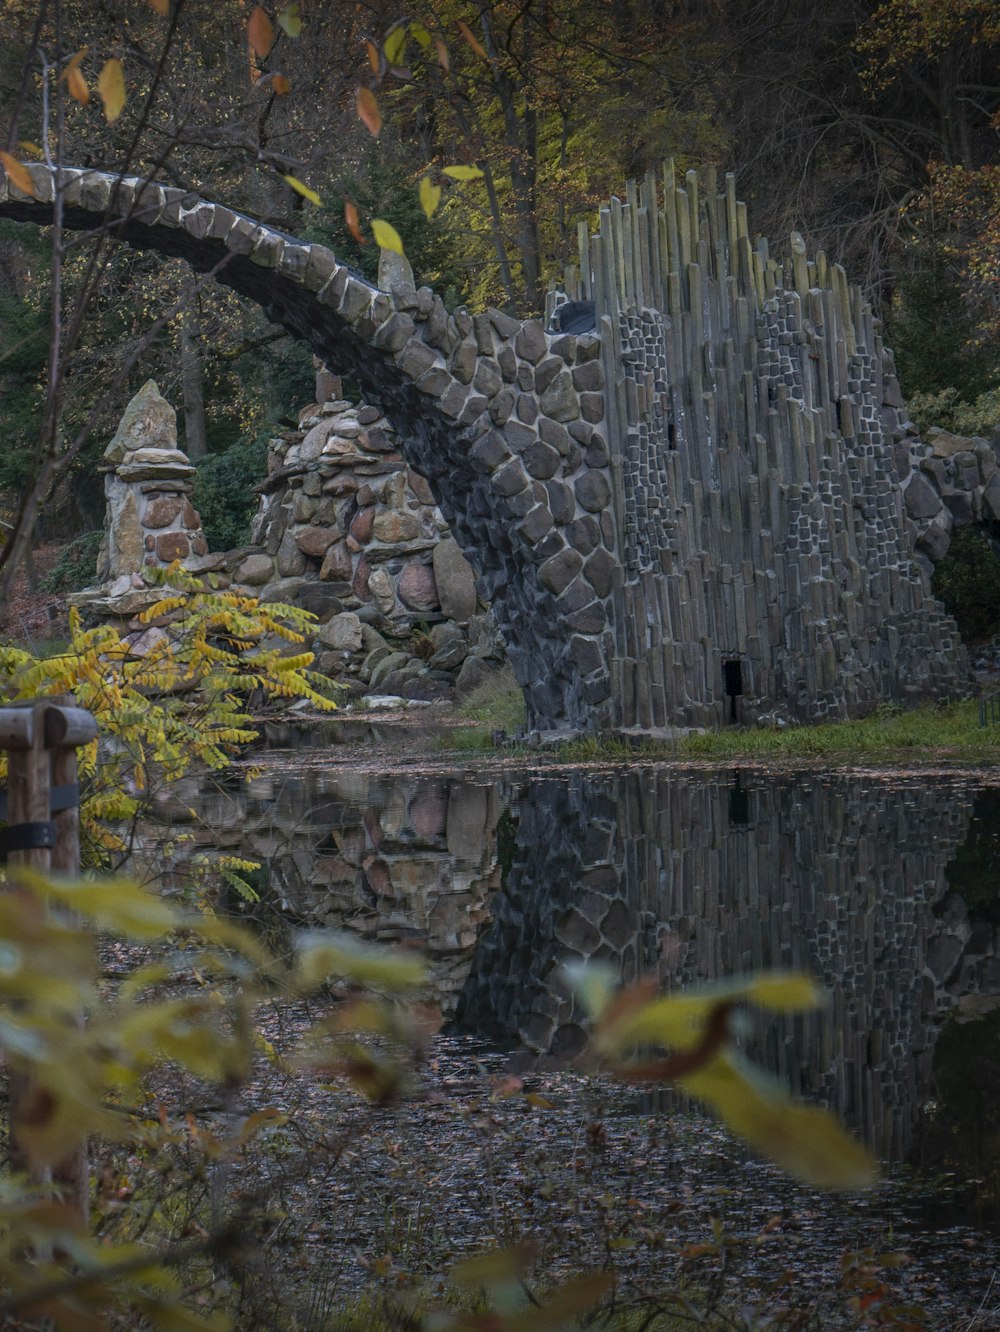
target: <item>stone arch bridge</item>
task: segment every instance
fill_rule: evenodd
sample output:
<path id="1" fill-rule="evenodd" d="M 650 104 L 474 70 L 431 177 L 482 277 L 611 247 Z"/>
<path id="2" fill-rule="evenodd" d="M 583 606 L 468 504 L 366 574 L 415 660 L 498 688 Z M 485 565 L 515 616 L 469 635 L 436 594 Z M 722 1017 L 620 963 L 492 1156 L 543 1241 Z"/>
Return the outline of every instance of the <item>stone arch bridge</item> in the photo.
<path id="1" fill-rule="evenodd" d="M 383 292 L 363 281 L 329 251 L 179 189 L 98 171 L 30 165 L 34 198 L 7 181 L 0 189 L 0 216 L 46 225 L 59 189 L 65 227 L 108 232 L 130 245 L 178 257 L 249 298 L 337 372 L 348 372 L 398 429 L 407 460 L 427 479 L 496 616 L 527 703 L 530 727 L 543 731 L 658 731 L 671 726 L 715 726 L 733 717 L 809 720 L 857 715 L 881 702 L 964 693 L 967 669 L 955 626 L 930 595 L 927 572 L 913 556 L 917 532 L 906 517 L 895 454 L 907 459 L 907 427 L 892 362 L 862 296 L 821 253 L 810 261 L 797 234 L 787 264 L 773 260 L 763 239 L 752 244 L 733 178 L 690 172 L 680 187 L 671 164 L 602 210 L 596 235 L 580 226 L 579 263 L 567 271 L 565 289 L 584 332 L 552 331 L 536 320 L 518 321 L 498 311 L 449 313 L 431 290 L 400 283 Z"/>

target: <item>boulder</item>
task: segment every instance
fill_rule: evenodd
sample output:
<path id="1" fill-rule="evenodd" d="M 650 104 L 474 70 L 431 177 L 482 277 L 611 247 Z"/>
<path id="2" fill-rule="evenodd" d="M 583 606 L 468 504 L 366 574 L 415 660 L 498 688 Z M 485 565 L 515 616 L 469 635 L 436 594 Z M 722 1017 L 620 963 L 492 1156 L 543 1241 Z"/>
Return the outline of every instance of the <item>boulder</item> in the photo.
<path id="1" fill-rule="evenodd" d="M 447 618 L 462 623 L 467 623 L 476 612 L 477 596 L 474 572 L 455 541 L 449 537 L 435 545 L 432 557 L 432 569 L 441 611 Z"/>
<path id="2" fill-rule="evenodd" d="M 176 412 L 161 395 L 155 382 L 149 379 L 128 404 L 114 436 L 105 450 L 104 461 L 111 464 L 117 464 L 123 461 L 126 453 L 149 447 L 170 450 L 177 448 Z"/>

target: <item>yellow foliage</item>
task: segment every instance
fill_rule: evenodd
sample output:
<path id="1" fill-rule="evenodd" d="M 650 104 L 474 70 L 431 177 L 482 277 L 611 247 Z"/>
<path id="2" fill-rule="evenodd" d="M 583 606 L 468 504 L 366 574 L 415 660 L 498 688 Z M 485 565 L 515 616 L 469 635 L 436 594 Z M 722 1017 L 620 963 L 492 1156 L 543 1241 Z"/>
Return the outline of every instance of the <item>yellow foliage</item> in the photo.
<path id="1" fill-rule="evenodd" d="M 313 616 L 297 608 L 211 588 L 176 565 L 163 573 L 164 595 L 140 617 L 144 623 L 161 625 L 166 636 L 143 657 L 131 657 L 129 643 L 107 624 L 85 630 L 76 610 L 70 613 L 70 642 L 61 654 L 40 660 L 24 649 L 0 647 L 0 680 L 10 701 L 68 693 L 97 719 L 101 737 L 79 751 L 83 793 L 81 816 L 85 854 L 96 864 L 105 864 L 123 845 L 112 825 L 135 817 L 145 795 L 193 770 L 224 768 L 239 748 L 257 737 L 245 696 L 255 691 L 265 698 L 303 698 L 323 712 L 336 706 L 323 691 L 328 682 L 311 672 L 312 653 L 284 654 L 267 640 L 301 643 Z"/>
<path id="2" fill-rule="evenodd" d="M 809 976 L 793 973 L 766 973 L 691 990 L 678 995 L 658 996 L 650 979 L 616 991 L 609 968 L 582 966 L 567 969 L 567 975 L 594 1021 L 593 1046 L 597 1054 L 610 1061 L 618 1074 L 627 1080 L 671 1082 L 711 1105 L 732 1131 L 797 1178 L 824 1189 L 858 1190 L 873 1184 L 877 1170 L 871 1156 L 840 1127 L 834 1116 L 824 1109 L 795 1102 L 784 1089 L 747 1064 L 733 1043 L 737 1005 L 749 1004 L 771 1012 L 788 1014 L 820 1007 L 824 996 Z M 636 1057 L 635 1048 L 670 1050 L 668 1055 Z"/>

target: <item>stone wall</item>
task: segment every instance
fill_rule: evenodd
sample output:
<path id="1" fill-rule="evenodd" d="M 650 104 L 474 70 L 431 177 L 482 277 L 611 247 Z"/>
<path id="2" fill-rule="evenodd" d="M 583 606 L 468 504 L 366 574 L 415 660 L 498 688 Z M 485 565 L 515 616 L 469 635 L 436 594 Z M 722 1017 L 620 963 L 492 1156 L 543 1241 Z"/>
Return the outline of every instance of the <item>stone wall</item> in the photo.
<path id="1" fill-rule="evenodd" d="M 177 444 L 175 410 L 162 398 L 154 381 L 149 380 L 130 402 L 102 458 L 107 506 L 104 541 L 98 559 L 97 577 L 102 584 L 141 572 L 146 567 L 165 567 L 175 560 L 185 561 L 209 553 L 199 518 L 190 501 L 195 470 Z"/>
<path id="2" fill-rule="evenodd" d="M 862 295 L 822 253 L 808 260 L 801 237 L 792 234 L 788 262 L 775 262 L 762 238 L 753 245 L 731 175 L 720 189 L 714 171 L 688 172 L 682 187 L 670 163 L 659 181 L 652 175 L 602 212 L 597 236 L 581 227 L 580 266 L 566 273 L 566 293 L 575 300 L 593 300 L 602 336 L 617 528 L 613 689 L 619 726 L 724 725 L 729 719 L 814 721 L 864 714 L 881 699 L 912 701 L 967 693 L 968 672 L 956 625 L 931 595 L 926 570 L 914 562 L 915 533 L 904 510 L 892 443 L 906 421 L 890 355 Z"/>

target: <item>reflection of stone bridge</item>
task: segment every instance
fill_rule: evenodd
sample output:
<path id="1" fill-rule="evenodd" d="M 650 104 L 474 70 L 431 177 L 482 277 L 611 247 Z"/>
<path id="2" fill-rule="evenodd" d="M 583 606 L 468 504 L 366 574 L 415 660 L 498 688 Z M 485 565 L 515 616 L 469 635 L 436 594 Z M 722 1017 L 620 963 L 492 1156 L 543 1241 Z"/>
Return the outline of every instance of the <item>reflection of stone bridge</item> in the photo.
<path id="1" fill-rule="evenodd" d="M 578 315 L 595 311 L 596 332 L 553 332 L 495 311 L 449 313 L 433 292 L 400 284 L 383 293 L 356 276 L 329 252 L 177 189 L 89 170 L 61 171 L 63 225 L 83 230 L 101 227 L 134 246 L 181 258 L 253 300 L 337 371 L 347 372 L 398 428 L 407 459 L 427 478 L 456 539 L 478 569 L 483 594 L 492 602 L 535 727 L 597 730 L 719 723 L 737 706 L 746 721 L 770 714 L 806 719 L 859 713 L 881 700 L 960 693 L 965 678 L 954 626 L 929 595 L 926 575 L 911 560 L 914 535 L 905 520 L 891 446 L 907 447 L 897 385 L 870 311 L 836 265 L 808 260 L 797 235 L 789 265 L 773 262 L 763 241 L 752 244 L 731 176 L 719 193 L 712 171 L 677 188 L 671 170 L 603 210 L 599 235 L 581 234 L 581 265 L 566 276 Z M 45 224 L 52 219 L 53 173 L 34 164 L 35 199 L 8 182 L 0 190 L 0 216 Z"/>
<path id="2" fill-rule="evenodd" d="M 947 868 L 966 839 L 975 792 L 970 788 L 816 773 L 778 779 L 751 773 L 732 780 L 650 769 L 612 777 L 577 774 L 533 781 L 521 795 L 516 849 L 505 889 L 493 901 L 493 924 L 483 933 L 457 1012 L 457 1027 L 566 1058 L 582 1045 L 581 1015 L 560 974 L 563 960 L 598 958 L 612 962 L 627 980 L 653 972 L 671 989 L 771 968 L 804 970 L 820 979 L 833 998 L 829 1012 L 793 1022 L 767 1022 L 753 1052 L 794 1090 L 821 1097 L 887 1156 L 903 1155 L 922 1106 L 933 1093 L 932 1058 L 941 1022 L 966 994 L 1000 994 L 1000 939 L 994 926 L 971 922 L 960 897 L 948 894 Z"/>

